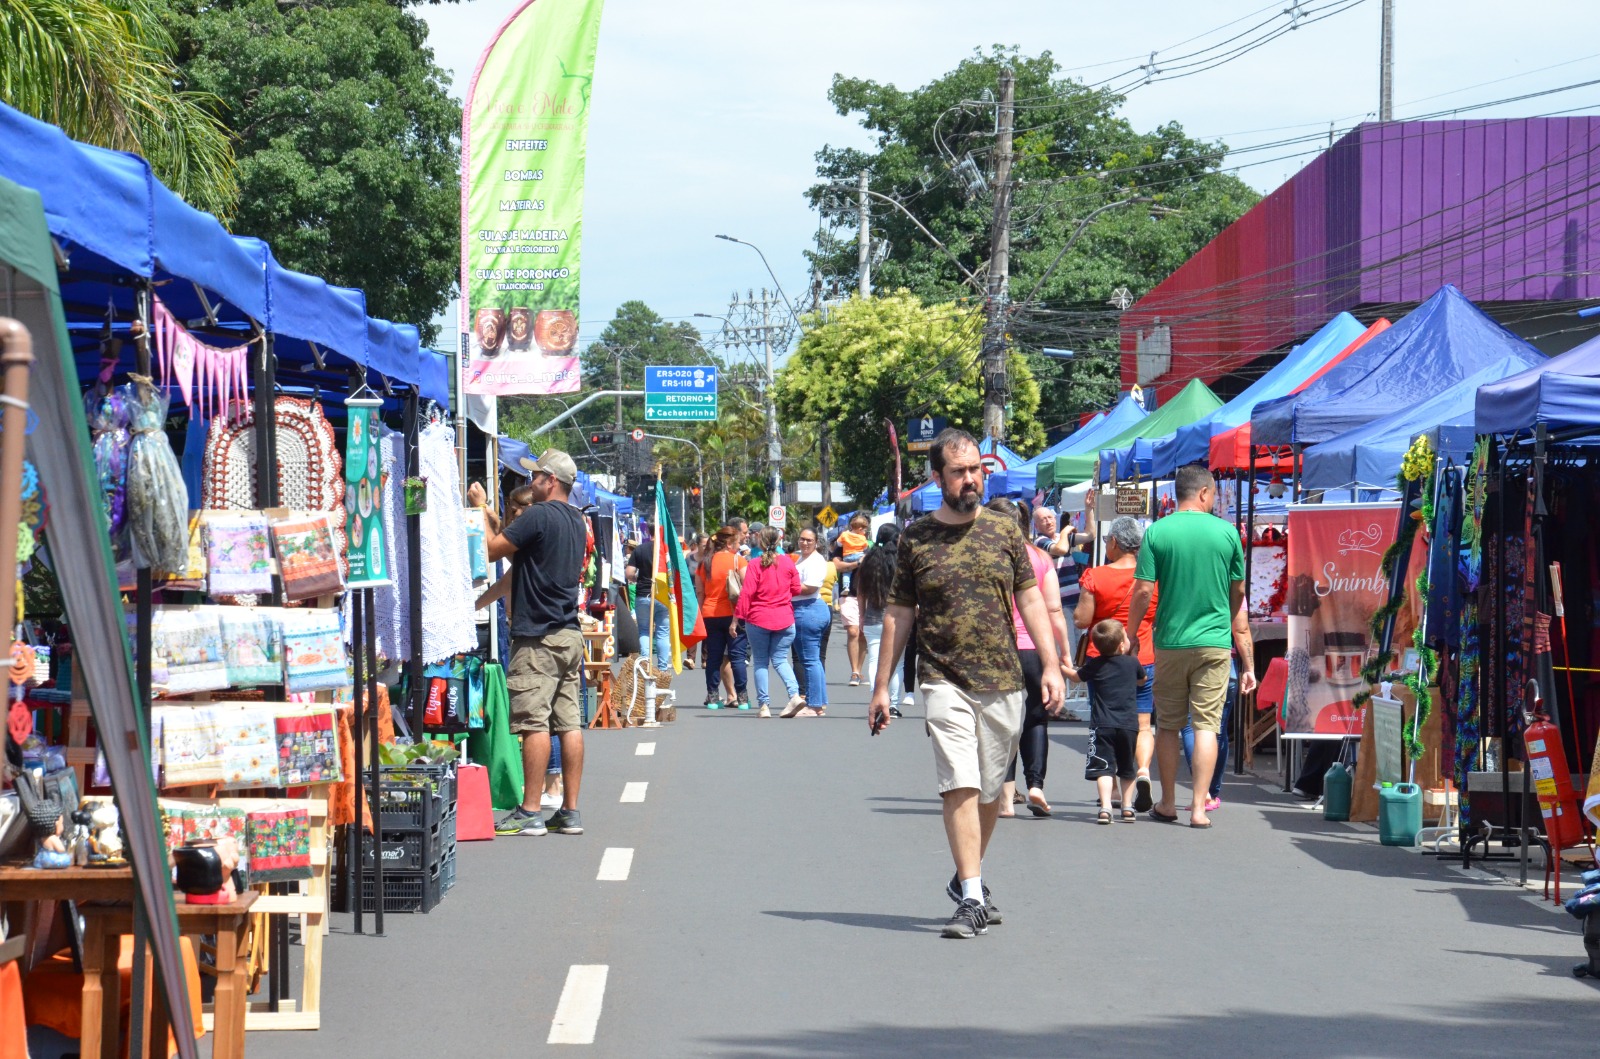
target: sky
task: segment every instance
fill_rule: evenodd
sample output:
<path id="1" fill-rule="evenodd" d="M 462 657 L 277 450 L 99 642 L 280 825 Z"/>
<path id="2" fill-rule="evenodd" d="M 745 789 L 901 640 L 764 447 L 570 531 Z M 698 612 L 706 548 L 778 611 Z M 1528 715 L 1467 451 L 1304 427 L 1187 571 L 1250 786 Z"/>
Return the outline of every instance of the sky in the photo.
<path id="1" fill-rule="evenodd" d="M 817 220 L 802 195 L 815 178 L 814 153 L 824 145 L 868 147 L 872 141 L 854 117 L 835 114 L 826 94 L 835 73 L 913 88 L 942 76 L 976 48 L 1016 44 L 1029 54 L 1050 50 L 1067 74 L 1091 82 L 1135 68 L 1156 51 L 1156 64 L 1231 37 L 1294 5 L 1294 0 L 1261 5 L 1260 0 L 1126 0 L 1119 4 L 1034 0 L 974 4 L 969 0 L 606 0 L 591 104 L 582 259 L 581 343 L 594 340 L 622 302 L 639 298 L 666 319 L 686 319 L 712 333 L 721 323 L 693 318 L 694 313 L 726 314 L 732 293 L 773 284 L 754 250 L 713 238 L 722 232 L 759 245 L 789 295 L 803 293 Z M 1223 139 L 1235 151 L 1376 117 L 1381 0 L 1301 0 L 1302 26 L 1215 69 L 1130 91 L 1123 113 L 1141 131 L 1178 120 L 1190 135 Z M 1591 0 L 1395 0 L 1394 116 L 1411 117 L 1600 78 L 1600 45 L 1592 33 Z M 494 30 L 523 0 L 467 0 L 412 8 L 428 24 L 436 61 L 452 76 L 452 94 L 464 98 L 476 63 Z M 1314 157 L 1302 143 L 1238 154 L 1225 163 L 1261 192 L 1270 191 Z M 1600 112 L 1600 84 L 1470 112 L 1473 117 Z"/>

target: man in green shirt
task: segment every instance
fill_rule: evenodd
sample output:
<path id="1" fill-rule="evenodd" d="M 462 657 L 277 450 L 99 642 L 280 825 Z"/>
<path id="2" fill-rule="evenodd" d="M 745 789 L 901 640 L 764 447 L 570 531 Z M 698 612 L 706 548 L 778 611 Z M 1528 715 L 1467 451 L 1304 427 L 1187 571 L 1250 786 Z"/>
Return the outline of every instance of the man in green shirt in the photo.
<path id="1" fill-rule="evenodd" d="M 1217 761 L 1217 743 L 1230 669 L 1230 638 L 1240 655 L 1240 695 L 1255 690 L 1253 648 L 1244 601 L 1244 557 L 1236 528 L 1212 514 L 1217 486 L 1208 469 L 1191 464 L 1176 471 L 1176 511 L 1151 525 L 1145 533 L 1136 568 L 1126 629 L 1133 642 L 1157 585 L 1161 602 L 1154 624 L 1155 670 L 1154 697 L 1161 796 L 1149 815 L 1160 822 L 1176 822 L 1175 789 L 1182 728 L 1191 721 L 1194 729 L 1192 828 L 1210 828 L 1204 802 Z"/>

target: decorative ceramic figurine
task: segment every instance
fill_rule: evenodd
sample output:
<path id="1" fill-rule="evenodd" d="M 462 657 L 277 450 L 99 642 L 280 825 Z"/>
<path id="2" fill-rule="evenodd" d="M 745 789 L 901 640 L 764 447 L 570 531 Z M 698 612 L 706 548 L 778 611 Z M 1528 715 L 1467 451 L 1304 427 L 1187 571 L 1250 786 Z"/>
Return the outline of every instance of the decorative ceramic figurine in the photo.
<path id="1" fill-rule="evenodd" d="M 30 823 L 39 844 L 32 865 L 37 868 L 60 869 L 72 866 L 72 857 L 63 838 L 65 827 L 65 815 L 59 802 L 54 799 L 47 799 L 36 803 L 29 808 Z"/>

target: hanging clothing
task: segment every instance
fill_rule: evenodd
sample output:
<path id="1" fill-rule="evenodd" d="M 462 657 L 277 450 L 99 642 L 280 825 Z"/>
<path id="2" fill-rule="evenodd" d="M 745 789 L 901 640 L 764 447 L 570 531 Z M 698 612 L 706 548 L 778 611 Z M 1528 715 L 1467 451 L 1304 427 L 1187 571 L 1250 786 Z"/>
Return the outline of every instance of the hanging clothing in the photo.
<path id="1" fill-rule="evenodd" d="M 427 425 L 419 434 L 419 469 L 427 485 L 427 509 L 420 518 L 420 544 L 423 557 L 421 590 L 423 636 L 422 659 L 426 664 L 476 650 L 475 603 L 467 541 L 467 527 L 456 453 L 454 428 L 444 422 Z"/>
<path id="2" fill-rule="evenodd" d="M 389 584 L 377 586 L 373 595 L 376 648 L 384 658 L 392 660 L 408 659 L 411 653 L 408 539 L 404 506 L 404 480 L 406 476 L 406 439 L 402 433 L 385 431 L 380 443 L 381 483 L 379 502 L 383 523 L 383 539 L 388 552 L 389 569 L 393 574 Z"/>
<path id="3" fill-rule="evenodd" d="M 468 736 L 468 754 L 473 761 L 487 764 L 492 807 L 498 810 L 508 810 L 520 806 L 523 797 L 524 779 L 519 738 L 509 730 L 509 696 L 504 668 L 496 662 L 483 667 L 485 725 Z"/>

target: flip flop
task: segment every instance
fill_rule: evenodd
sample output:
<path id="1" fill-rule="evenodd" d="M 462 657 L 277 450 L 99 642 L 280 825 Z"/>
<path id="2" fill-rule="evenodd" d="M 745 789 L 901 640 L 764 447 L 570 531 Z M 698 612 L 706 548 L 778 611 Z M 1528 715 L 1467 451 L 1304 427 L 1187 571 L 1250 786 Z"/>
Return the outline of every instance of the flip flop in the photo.
<path id="1" fill-rule="evenodd" d="M 1148 773 L 1143 773 L 1136 776 L 1134 806 L 1135 810 L 1142 812 L 1150 811 L 1154 804 L 1151 791 L 1151 781 Z"/>
<path id="2" fill-rule="evenodd" d="M 1212 822 L 1208 820 L 1206 823 L 1197 823 L 1191 822 L 1189 826 L 1194 829 L 1208 829 L 1213 826 Z"/>
<path id="3" fill-rule="evenodd" d="M 1167 815 L 1152 807 L 1147 814 L 1151 819 L 1157 822 L 1170 824 L 1178 822 L 1178 818 L 1177 814 Z"/>
<path id="4" fill-rule="evenodd" d="M 1036 817 L 1048 817 L 1052 815 L 1052 810 L 1047 807 L 1042 807 L 1029 801 L 1028 806 L 1031 813 Z"/>

